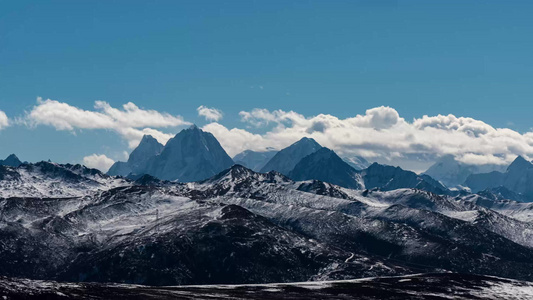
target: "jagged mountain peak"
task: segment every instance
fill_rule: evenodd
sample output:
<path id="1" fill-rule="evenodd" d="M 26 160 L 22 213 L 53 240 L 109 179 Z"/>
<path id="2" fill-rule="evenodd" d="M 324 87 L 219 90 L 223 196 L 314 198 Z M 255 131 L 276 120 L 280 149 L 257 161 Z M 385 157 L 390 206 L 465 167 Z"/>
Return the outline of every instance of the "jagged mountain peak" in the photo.
<path id="1" fill-rule="evenodd" d="M 347 188 L 361 188 L 360 177 L 357 171 L 339 157 L 333 150 L 324 147 L 303 158 L 288 175 L 294 180 L 308 180 L 313 179 L 331 183 L 337 185 Z"/>
<path id="2" fill-rule="evenodd" d="M 191 126 L 186 129 L 190 130 L 201 130 L 196 124 L 192 124 Z"/>
<path id="3" fill-rule="evenodd" d="M 440 194 L 445 194 L 449 192 L 447 188 L 434 179 L 427 175 L 418 175 L 411 171 L 404 170 L 400 167 L 396 166 L 383 165 L 375 162 L 366 169 L 361 171 L 362 177 L 364 181 L 365 188 L 370 189 L 377 187 L 383 190 L 391 190 L 401 188 L 415 188 Z"/>
<path id="4" fill-rule="evenodd" d="M 206 132 L 195 126 L 180 131 L 176 136 L 169 140 L 160 153 L 151 159 L 142 173 L 149 174 L 163 180 L 178 180 L 182 182 L 189 182 L 201 180 L 208 178 L 230 167 L 234 164 L 233 160 L 229 157 L 216 138 L 210 132 Z"/>
<path id="5" fill-rule="evenodd" d="M 274 170 L 286 175 L 288 175 L 290 171 L 292 171 L 298 162 L 306 156 L 318 150 L 323 147 L 314 140 L 315 139 L 305 137 L 285 148 L 281 150 L 273 156 L 263 168 L 261 168 L 260 172 L 268 172 Z"/>
<path id="6" fill-rule="evenodd" d="M 162 150 L 164 146 L 160 143 L 153 137 L 150 135 L 144 135 L 141 141 L 137 147 L 132 151 L 127 162 L 131 165 L 131 169 L 134 170 L 139 167 L 143 163 L 145 162 L 152 156 L 159 154 Z"/>
<path id="7" fill-rule="evenodd" d="M 17 167 L 21 165 L 22 163 L 15 154 L 11 154 L 4 160 L 0 160 L 0 165 L 10 166 L 13 167 Z"/>
<path id="8" fill-rule="evenodd" d="M 227 182 L 238 183 L 246 181 L 252 181 L 261 182 L 265 181 L 270 182 L 293 182 L 284 175 L 280 173 L 275 171 L 271 171 L 267 173 L 259 173 L 254 171 L 239 164 L 236 164 L 231 167 L 208 179 L 200 182 L 201 183 L 209 183 L 211 184 L 216 183 Z"/>
<path id="9" fill-rule="evenodd" d="M 293 144 L 295 146 L 309 145 L 320 146 L 313 138 L 304 137 L 302 138 Z"/>
<path id="10" fill-rule="evenodd" d="M 509 165 L 508 169 L 507 167 L 507 172 L 518 171 L 522 171 L 530 168 L 533 167 L 533 164 L 520 155 Z"/>
<path id="11" fill-rule="evenodd" d="M 214 182 L 224 180 L 229 180 L 233 181 L 240 180 L 254 176 L 256 173 L 250 169 L 238 164 L 234 164 L 233 166 L 208 179 L 202 182 Z"/>

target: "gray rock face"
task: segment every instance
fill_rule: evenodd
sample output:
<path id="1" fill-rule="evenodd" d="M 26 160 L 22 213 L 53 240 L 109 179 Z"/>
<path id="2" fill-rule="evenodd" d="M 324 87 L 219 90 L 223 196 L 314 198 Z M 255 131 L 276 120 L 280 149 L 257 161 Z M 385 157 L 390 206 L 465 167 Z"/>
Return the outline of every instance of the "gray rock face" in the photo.
<path id="1" fill-rule="evenodd" d="M 22 163 L 15 154 L 11 154 L 4 160 L 0 160 L 0 166 L 6 166 L 17 167 L 21 165 Z"/>
<path id="2" fill-rule="evenodd" d="M 344 161 L 333 151 L 325 147 L 303 158 L 288 175 L 294 180 L 307 180 L 314 179 L 338 185 L 347 188 L 358 189 L 362 187 L 360 183 L 360 176 L 358 172 Z"/>
<path id="3" fill-rule="evenodd" d="M 145 135 L 135 150 L 132 151 L 127 162 L 122 162 L 118 161 L 108 170 L 107 174 L 113 176 L 121 176 L 125 177 L 131 173 L 138 174 L 143 174 L 146 168 L 146 163 L 154 156 L 160 154 L 164 146 L 157 141 L 156 139 L 149 135 Z"/>
<path id="4" fill-rule="evenodd" d="M 424 173 L 441 182 L 449 187 L 454 187 L 463 184 L 468 177 L 472 174 L 486 173 L 494 171 L 504 171 L 504 166 L 490 164 L 484 165 L 472 165 L 463 163 L 458 161 L 451 155 L 447 155 L 442 157 L 426 171 Z"/>
<path id="5" fill-rule="evenodd" d="M 150 175 L 163 180 L 177 180 L 182 182 L 186 182 L 202 180 L 210 177 L 234 165 L 233 161 L 227 154 L 216 139 L 211 133 L 204 132 L 195 125 L 187 129 L 183 130 L 173 138 L 169 140 L 165 146 L 161 145 L 156 139 L 148 135 L 144 136 L 138 147 L 131 153 L 127 162 L 118 162 L 113 165 L 108 172 L 109 175 L 114 175 L 138 177 L 144 174 Z"/>
<path id="6" fill-rule="evenodd" d="M 378 188 L 385 191 L 403 188 L 415 188 L 439 194 L 446 194 L 449 190 L 431 177 L 422 175 L 420 176 L 413 172 L 404 170 L 399 167 L 390 166 L 373 163 L 371 166 L 361 172 L 361 176 L 364 182 L 364 185 L 366 189 Z"/>
<path id="7" fill-rule="evenodd" d="M 131 153 L 127 162 L 132 170 L 136 173 L 136 170 L 142 170 L 146 167 L 145 165 L 147 161 L 149 161 L 152 156 L 160 154 L 164 147 L 163 145 L 159 143 L 156 139 L 149 135 L 145 135 L 141 141 L 138 147 Z"/>
<path id="8" fill-rule="evenodd" d="M 131 173 L 132 173 L 132 169 L 127 162 L 116 161 L 111 167 L 108 171 L 107 174 L 111 176 L 122 176 L 124 177 Z"/>
<path id="9" fill-rule="evenodd" d="M 246 150 L 233 157 L 234 163 L 242 165 L 254 171 L 259 172 L 266 164 L 278 151 L 272 150 L 268 151 L 260 152 L 250 150 Z"/>
<path id="10" fill-rule="evenodd" d="M 323 147 L 313 139 L 304 137 L 302 139 L 286 148 L 283 149 L 276 154 L 260 171 L 265 173 L 273 170 L 281 173 L 287 176 L 291 170 L 292 171 L 296 165 L 300 160 L 308 155 L 313 153 Z"/>
<path id="11" fill-rule="evenodd" d="M 533 202 L 533 164 L 519 155 L 511 164 L 504 173 L 495 171 L 488 173 L 470 175 L 465 182 L 465 185 L 469 187 L 474 192 L 478 192 L 487 189 L 493 189 L 502 186 L 508 190 L 524 197 Z"/>
<path id="12" fill-rule="evenodd" d="M 146 167 L 142 173 L 148 174 L 163 180 L 177 180 L 181 182 L 188 182 L 202 180 L 211 177 L 228 168 L 234 164 L 233 160 L 229 157 L 217 140 L 211 133 L 205 132 L 194 125 L 188 129 L 183 130 L 167 142 L 160 154 L 153 157 L 146 162 Z"/>

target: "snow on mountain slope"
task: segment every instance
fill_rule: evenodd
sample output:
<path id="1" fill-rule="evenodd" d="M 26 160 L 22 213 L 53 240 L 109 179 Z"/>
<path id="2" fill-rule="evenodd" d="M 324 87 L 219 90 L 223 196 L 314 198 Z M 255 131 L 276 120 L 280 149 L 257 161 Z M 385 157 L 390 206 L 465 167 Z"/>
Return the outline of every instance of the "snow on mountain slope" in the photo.
<path id="1" fill-rule="evenodd" d="M 332 281 L 282 283 L 235 285 L 215 285 L 160 287 L 154 287 L 126 284 L 105 284 L 87 283 L 81 284 L 11 278 L 0 277 L 0 293 L 8 299 L 17 299 L 40 298 L 53 300 L 60 299 L 82 299 L 107 300 L 130 299 L 136 300 L 155 299 L 169 300 L 174 299 L 192 300 L 197 299 L 210 299 L 214 300 L 229 299 L 241 300 L 270 299 L 314 300 L 329 299 L 336 300 L 359 299 L 375 300 L 390 299 L 428 299 L 441 300 L 445 299 L 468 300 L 474 299 L 483 300 L 521 300 L 530 299 L 533 292 L 533 283 L 486 276 L 444 273 L 442 274 L 421 274 L 387 277 L 378 277 Z"/>
<path id="2" fill-rule="evenodd" d="M 452 197 L 414 189 L 380 190 L 353 190 L 314 180 L 296 182 L 277 172 L 257 173 L 242 166 L 236 165 L 204 181 L 187 183 L 166 182 L 144 177 L 134 182 L 107 176 L 97 171 L 79 166 L 44 163 L 13 168 L 3 167 L 0 182 L 21 186 L 21 177 L 30 184 L 44 185 L 54 183 L 63 191 L 61 198 L 18 198 L 0 199 L 0 261 L 0 275 L 69 280 L 132 282 L 157 285 L 225 282 L 230 283 L 344 279 L 360 276 L 388 275 L 448 270 L 466 273 L 487 274 L 532 280 L 530 270 L 533 266 L 533 248 L 530 224 L 506 216 L 477 204 L 472 195 Z M 74 199 L 69 194 L 84 196 Z"/>
<path id="3" fill-rule="evenodd" d="M 495 171 L 490 173 L 474 174 L 470 175 L 465 181 L 465 185 L 475 192 L 481 191 L 487 189 L 493 189 L 502 186 L 508 190 L 524 197 L 529 201 L 533 201 L 533 164 L 519 155 L 508 167 L 504 173 Z"/>
<path id="4" fill-rule="evenodd" d="M 82 197 L 98 191 L 104 191 L 112 188 L 131 184 L 127 180 L 120 178 L 114 178 L 106 175 L 95 169 L 89 169 L 80 165 L 72 165 L 68 164 L 64 165 L 46 162 L 40 162 L 35 164 L 23 164 L 16 168 L 12 167 L 0 166 L 0 198 L 19 197 L 61 198 L 74 197 Z"/>
<path id="5" fill-rule="evenodd" d="M 484 207 L 515 219 L 526 222 L 533 222 L 533 203 L 527 203 L 509 200 L 496 200 L 484 197 L 476 194 L 473 194 L 462 197 L 462 201 L 471 202 L 478 206 Z"/>
<path id="6" fill-rule="evenodd" d="M 233 160 L 229 157 L 217 140 L 211 133 L 203 131 L 194 125 L 189 128 L 181 131 L 176 136 L 169 140 L 162 150 L 160 154 L 152 157 L 146 164 L 146 169 L 137 171 L 140 174 L 148 174 L 163 180 L 177 180 L 181 182 L 188 182 L 202 180 L 210 177 L 230 167 L 234 164 Z"/>
<path id="7" fill-rule="evenodd" d="M 358 170 L 362 170 L 367 168 L 372 164 L 369 162 L 364 158 L 360 156 L 355 156 L 353 157 L 343 157 L 343 160 L 355 169 Z"/>

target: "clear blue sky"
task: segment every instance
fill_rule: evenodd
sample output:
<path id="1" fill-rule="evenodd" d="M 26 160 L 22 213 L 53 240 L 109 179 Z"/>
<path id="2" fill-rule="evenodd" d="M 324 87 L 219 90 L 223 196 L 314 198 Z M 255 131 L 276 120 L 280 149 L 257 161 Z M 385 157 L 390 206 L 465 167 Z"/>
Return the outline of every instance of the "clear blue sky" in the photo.
<path id="1" fill-rule="evenodd" d="M 115 106 L 131 101 L 142 107 L 181 115 L 187 120 L 201 124 L 206 122 L 197 117 L 196 108 L 201 105 L 219 108 L 225 112 L 224 124 L 228 127 L 243 126 L 238 117 L 238 111 L 259 108 L 293 110 L 308 116 L 324 113 L 347 117 L 362 113 L 369 108 L 384 105 L 393 107 L 407 120 L 424 115 L 452 114 L 480 119 L 496 127 L 509 127 L 523 133 L 533 127 L 533 1 L 218 1 L 0 1 L 0 108 L 11 117 L 19 116 L 34 105 L 37 96 L 59 100 L 84 109 L 92 109 L 95 100 L 104 100 Z M 59 162 L 78 161 L 85 155 L 104 152 L 112 154 L 127 149 L 117 135 L 102 131 L 84 131 L 74 135 L 47 126 L 29 130 L 23 126 L 12 126 L 0 132 L 0 157 L 15 152 L 23 159 L 31 161 L 50 158 Z"/>

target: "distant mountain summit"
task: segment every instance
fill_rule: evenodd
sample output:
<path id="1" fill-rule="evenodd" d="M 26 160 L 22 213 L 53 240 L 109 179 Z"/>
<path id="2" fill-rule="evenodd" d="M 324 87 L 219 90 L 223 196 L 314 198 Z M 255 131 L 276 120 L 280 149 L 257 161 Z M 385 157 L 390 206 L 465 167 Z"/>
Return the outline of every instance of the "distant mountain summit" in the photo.
<path id="1" fill-rule="evenodd" d="M 337 155 L 334 151 L 324 147 L 313 153 L 303 158 L 288 175 L 292 179 L 297 181 L 310 180 L 317 180 L 337 185 L 342 187 L 354 189 L 372 189 L 376 188 L 383 191 L 387 191 L 404 188 L 414 188 L 431 192 L 438 194 L 449 194 L 450 192 L 447 188 L 437 181 L 427 175 L 418 175 L 413 172 L 404 170 L 399 167 L 388 166 L 375 163 L 362 170 L 357 170 L 351 166 Z"/>
<path id="2" fill-rule="evenodd" d="M 11 154 L 4 160 L 0 160 L 0 165 L 6 166 L 17 167 L 21 165 L 22 163 L 15 154 Z"/>
<path id="3" fill-rule="evenodd" d="M 145 173 L 161 180 L 177 180 L 183 182 L 199 181 L 211 177 L 232 166 L 234 163 L 213 135 L 200 129 L 195 124 L 189 128 L 183 130 L 170 140 L 164 146 L 151 136 L 145 135 L 136 149 L 132 151 L 127 162 L 117 162 L 108 170 L 108 175 L 117 175 L 132 178 L 141 178 Z"/>
<path id="4" fill-rule="evenodd" d="M 470 175 L 465 181 L 465 185 L 469 187 L 474 193 L 488 189 L 494 189 L 503 186 L 508 190 L 529 199 L 529 201 L 533 201 L 533 164 L 521 156 L 518 156 L 508 167 L 504 173 L 495 171 L 490 173 L 474 174 Z"/>
<path id="5" fill-rule="evenodd" d="M 230 167 L 234 164 L 233 160 L 227 154 L 218 141 L 211 133 L 205 132 L 194 125 L 189 128 L 183 130 L 167 142 L 160 154 L 153 157 L 147 162 L 146 167 L 143 173 L 151 175 L 163 180 L 177 180 L 183 182 L 199 181 L 213 176 Z"/>
<path id="6" fill-rule="evenodd" d="M 418 175 L 413 172 L 404 170 L 399 167 L 390 166 L 374 163 L 366 169 L 361 171 L 361 175 L 364 182 L 364 187 L 367 189 L 379 188 L 380 190 L 387 191 L 403 188 L 415 188 L 439 194 L 445 194 L 449 192 L 447 188 L 429 176 L 425 175 Z"/>
<path id="7" fill-rule="evenodd" d="M 234 162 L 241 165 L 246 167 L 254 171 L 259 172 L 266 164 L 278 151 L 274 150 L 269 150 L 261 152 L 249 150 L 246 150 L 233 157 Z"/>
<path id="8" fill-rule="evenodd" d="M 127 162 L 131 166 L 133 170 L 142 169 L 146 163 L 152 156 L 157 155 L 161 153 L 165 145 L 160 144 L 155 138 L 149 135 L 144 135 L 138 147 L 131 153 Z"/>
<path id="9" fill-rule="evenodd" d="M 289 174 L 290 178 L 297 181 L 313 179 L 330 183 L 347 188 L 358 189 L 362 187 L 360 175 L 356 170 L 343 160 L 333 151 L 324 147 L 317 151 L 303 158 Z"/>
<path id="10" fill-rule="evenodd" d="M 149 135 L 144 135 L 142 139 L 137 148 L 132 151 L 127 162 L 115 162 L 106 174 L 113 176 L 121 176 L 125 177 L 131 173 L 137 174 L 144 173 L 146 167 L 146 163 L 154 156 L 160 154 L 164 146 L 157 141 L 156 139 Z"/>
<path id="11" fill-rule="evenodd" d="M 472 174 L 486 173 L 493 171 L 504 171 L 504 167 L 492 164 L 480 165 L 465 164 L 465 163 L 457 161 L 453 155 L 446 155 L 442 157 L 426 171 L 424 173 L 441 182 L 449 187 L 454 187 L 463 184 L 468 177 Z"/>
<path id="12" fill-rule="evenodd" d="M 286 148 L 283 149 L 276 153 L 260 171 L 264 173 L 274 170 L 279 172 L 287 176 L 294 168 L 298 162 L 308 155 L 313 153 L 322 148 L 323 147 L 314 140 L 315 139 L 304 137 L 295 143 Z"/>

